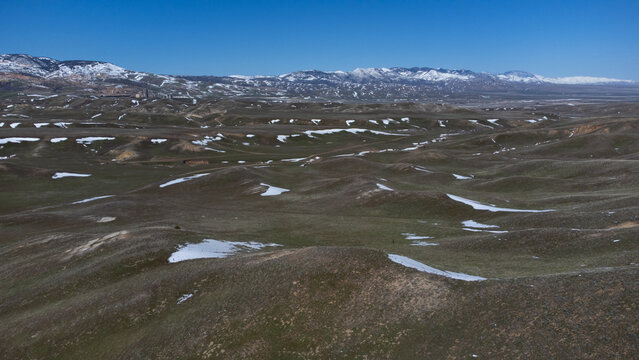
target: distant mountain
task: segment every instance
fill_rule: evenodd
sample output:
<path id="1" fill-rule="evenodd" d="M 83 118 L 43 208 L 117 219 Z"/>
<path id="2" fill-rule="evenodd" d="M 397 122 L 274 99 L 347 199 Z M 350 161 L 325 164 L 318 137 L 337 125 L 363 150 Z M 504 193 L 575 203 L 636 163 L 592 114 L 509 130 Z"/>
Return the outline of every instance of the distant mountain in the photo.
<path id="1" fill-rule="evenodd" d="M 155 96 L 206 97 L 259 97 L 340 100 L 423 100 L 441 97 L 500 93 L 515 94 L 591 91 L 594 86 L 639 88 L 639 84 L 629 80 L 581 76 L 551 78 L 520 71 L 511 71 L 500 74 L 480 73 L 467 70 L 452 70 L 423 67 L 403 68 L 358 68 L 350 72 L 338 71 L 301 71 L 275 76 L 172 76 L 132 71 L 106 62 L 77 60 L 71 61 L 60 61 L 45 57 L 36 57 L 20 54 L 0 55 L 0 90 L 49 89 L 54 92 L 65 91 L 80 91 L 101 95 L 125 95 L 148 90 Z"/>

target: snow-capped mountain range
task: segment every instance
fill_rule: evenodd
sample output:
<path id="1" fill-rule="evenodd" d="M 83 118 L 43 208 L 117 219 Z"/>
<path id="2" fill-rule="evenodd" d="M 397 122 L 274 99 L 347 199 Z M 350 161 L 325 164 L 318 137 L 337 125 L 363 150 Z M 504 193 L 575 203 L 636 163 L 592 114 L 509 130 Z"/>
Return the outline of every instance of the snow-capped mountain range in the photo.
<path id="1" fill-rule="evenodd" d="M 147 88 L 156 94 L 195 97 L 214 96 L 254 96 L 368 100 L 383 99 L 418 99 L 433 95 L 506 91 L 529 91 L 533 89 L 549 89 L 560 86 L 623 86 L 638 87 L 639 83 L 629 80 L 583 76 L 551 78 L 520 71 L 513 71 L 497 74 L 464 70 L 453 70 L 422 67 L 406 68 L 358 68 L 352 71 L 301 71 L 275 76 L 172 76 L 132 71 L 107 62 L 78 60 L 70 61 L 60 61 L 45 57 L 36 57 L 20 54 L 0 55 L 0 89 L 7 87 L 6 82 L 10 80 L 14 87 L 28 83 L 38 83 L 39 87 L 48 87 L 47 83 L 56 83 L 58 88 L 64 83 L 68 86 L 88 87 L 100 93 L 100 87 L 113 87 L 121 89 L 138 88 Z"/>

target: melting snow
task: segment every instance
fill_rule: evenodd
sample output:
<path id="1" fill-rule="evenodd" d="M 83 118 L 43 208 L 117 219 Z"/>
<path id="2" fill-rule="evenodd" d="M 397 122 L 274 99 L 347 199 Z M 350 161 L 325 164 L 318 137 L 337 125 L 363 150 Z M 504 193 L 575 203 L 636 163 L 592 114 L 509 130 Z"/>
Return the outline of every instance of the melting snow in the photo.
<path id="1" fill-rule="evenodd" d="M 83 137 L 85 138 L 80 138 L 76 139 L 76 142 L 80 144 L 87 145 L 92 144 L 92 142 L 96 141 L 100 141 L 115 140 L 115 137 Z"/>
<path id="2" fill-rule="evenodd" d="M 56 143 L 64 141 L 68 140 L 67 139 L 66 137 L 61 137 L 57 138 L 54 138 L 50 139 L 51 144 L 52 143 Z"/>
<path id="3" fill-rule="evenodd" d="M 509 232 L 504 230 L 503 231 L 495 230 L 486 230 L 471 228 L 463 227 L 465 228 L 461 228 L 466 231 L 477 232 L 488 232 L 490 233 L 501 234 Z"/>
<path id="4" fill-rule="evenodd" d="M 201 174 L 198 174 L 187 177 L 180 178 L 166 182 L 158 186 L 162 188 L 187 181 L 188 181 L 201 177 L 211 174 L 209 173 L 205 173 Z"/>
<path id="5" fill-rule="evenodd" d="M 494 225 L 490 225 L 479 223 L 473 220 L 465 220 L 467 221 L 462 221 L 462 224 L 467 227 L 478 228 L 483 228 L 481 229 L 490 228 L 497 228 L 500 226 Z"/>
<path id="6" fill-rule="evenodd" d="M 62 128 L 67 128 L 67 125 L 71 125 L 73 123 L 69 122 L 57 122 L 53 124 L 56 126 Z"/>
<path id="7" fill-rule="evenodd" d="M 417 240 L 430 239 L 434 237 L 430 236 L 420 236 L 416 235 L 413 233 L 402 233 L 402 235 L 404 235 L 407 241 L 408 240 Z"/>
<path id="8" fill-rule="evenodd" d="M 34 127 L 39 128 L 45 126 L 47 126 L 51 123 L 45 122 L 41 123 L 33 123 Z"/>
<path id="9" fill-rule="evenodd" d="M 461 197 L 450 194 L 446 195 L 451 199 L 469 205 L 476 210 L 485 210 L 493 212 L 522 212 L 531 213 L 548 212 L 555 211 L 551 209 L 545 210 L 528 210 L 507 208 L 503 208 L 497 207 L 493 205 L 487 205 L 471 200 Z"/>
<path id="10" fill-rule="evenodd" d="M 268 187 L 268 189 L 263 193 L 259 195 L 264 196 L 274 196 L 282 194 L 282 193 L 290 191 L 289 189 L 282 188 L 273 186 L 265 183 L 260 183 L 260 185 Z"/>
<path id="11" fill-rule="evenodd" d="M 462 180 L 466 180 L 473 179 L 472 175 L 471 177 L 455 174 L 453 173 L 452 175 L 457 179 Z"/>
<path id="12" fill-rule="evenodd" d="M 402 136 L 408 136 L 408 134 L 399 134 L 379 131 L 366 129 L 356 128 L 342 129 L 344 128 L 339 128 L 335 129 L 331 129 L 313 130 L 304 131 L 304 134 L 314 139 L 314 135 L 321 135 L 332 134 L 342 132 L 346 132 L 354 134 L 365 132 L 369 132 L 373 134 L 379 135 Z"/>
<path id="13" fill-rule="evenodd" d="M 467 281 L 479 281 L 486 280 L 486 278 L 466 274 L 447 271 L 434 268 L 417 261 L 404 256 L 393 254 L 388 254 L 389 259 L 392 261 L 407 267 L 413 268 L 420 271 L 443 276 L 455 279 Z"/>
<path id="14" fill-rule="evenodd" d="M 189 294 L 184 294 L 178 299 L 177 304 L 181 304 L 183 303 L 192 297 L 194 295 L 191 293 Z"/>
<path id="15" fill-rule="evenodd" d="M 16 128 L 22 123 L 18 122 L 13 122 L 15 123 L 11 123 L 10 126 L 12 128 Z"/>
<path id="16" fill-rule="evenodd" d="M 495 129 L 491 126 L 480 123 L 479 122 L 478 120 L 467 120 L 470 122 L 476 125 L 481 125 L 479 126 L 487 127 L 493 129 Z"/>
<path id="17" fill-rule="evenodd" d="M 72 204 L 78 204 L 85 203 L 101 199 L 113 197 L 116 195 L 106 195 L 104 196 L 99 196 L 86 199 L 73 202 Z"/>
<path id="18" fill-rule="evenodd" d="M 413 246 L 436 246 L 440 244 L 428 242 L 422 241 L 414 241 L 410 244 Z"/>
<path id="19" fill-rule="evenodd" d="M 3 145 L 9 143 L 19 144 L 22 142 L 33 142 L 41 140 L 39 138 L 29 137 L 12 137 L 10 138 L 4 138 L 0 139 L 0 145 Z"/>
<path id="20" fill-rule="evenodd" d="M 245 251 L 258 250 L 265 247 L 281 246 L 282 245 L 271 243 L 267 244 L 255 242 L 241 242 L 223 241 L 211 239 L 204 239 L 201 243 L 191 244 L 190 243 L 179 247 L 168 259 L 169 263 L 174 263 L 187 260 L 205 258 L 225 258 L 236 253 L 236 252 L 244 250 Z"/>
<path id="21" fill-rule="evenodd" d="M 393 191 L 393 189 L 382 184 L 378 183 L 376 183 L 377 187 L 382 190 L 389 191 Z"/>
<path id="22" fill-rule="evenodd" d="M 301 158 L 295 158 L 283 159 L 280 161 L 289 162 L 298 162 L 302 161 L 306 159 L 305 157 Z"/>
<path id="23" fill-rule="evenodd" d="M 89 177 L 92 175 L 90 174 L 71 173 L 69 172 L 56 172 L 52 177 L 52 179 L 57 179 L 67 177 Z"/>
<path id="24" fill-rule="evenodd" d="M 422 167 L 421 166 L 413 165 L 412 168 L 418 171 L 429 173 L 432 173 L 432 171 Z"/>
<path id="25" fill-rule="evenodd" d="M 278 141 L 282 142 L 286 142 L 286 139 L 291 135 L 278 135 L 277 138 Z"/>

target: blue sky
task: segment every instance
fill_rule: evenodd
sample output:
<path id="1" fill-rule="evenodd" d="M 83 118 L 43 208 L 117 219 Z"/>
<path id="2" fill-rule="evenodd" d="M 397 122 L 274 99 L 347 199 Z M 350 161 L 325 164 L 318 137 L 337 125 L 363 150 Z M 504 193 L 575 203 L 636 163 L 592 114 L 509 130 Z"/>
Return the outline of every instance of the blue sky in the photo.
<path id="1" fill-rule="evenodd" d="M 0 53 L 24 53 L 67 60 L 74 59 L 104 60 L 135 70 L 169 74 L 219 75 L 238 74 L 275 74 L 308 69 L 331 70 L 351 70 L 357 67 L 426 66 L 494 72 L 522 70 L 548 76 L 590 75 L 639 80 L 639 1 L 365 1 L 55 1 L 1 0 L 0 5 L 1 33 Z"/>

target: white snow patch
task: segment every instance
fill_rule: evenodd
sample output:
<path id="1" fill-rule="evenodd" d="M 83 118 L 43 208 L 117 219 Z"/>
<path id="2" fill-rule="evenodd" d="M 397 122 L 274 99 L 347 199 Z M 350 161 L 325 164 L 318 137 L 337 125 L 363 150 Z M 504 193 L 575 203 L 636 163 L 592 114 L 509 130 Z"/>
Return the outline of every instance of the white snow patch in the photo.
<path id="1" fill-rule="evenodd" d="M 555 211 L 551 209 L 545 210 L 528 210 L 507 208 L 503 208 L 497 207 L 493 205 L 487 205 L 468 199 L 450 194 L 446 194 L 449 198 L 455 201 L 461 202 L 472 207 L 476 210 L 485 210 L 493 212 L 518 212 L 533 213 L 548 212 Z"/>
<path id="2" fill-rule="evenodd" d="M 56 126 L 62 128 L 67 128 L 67 125 L 71 125 L 73 123 L 69 122 L 57 122 L 53 124 Z"/>
<path id="3" fill-rule="evenodd" d="M 66 172 L 56 172 L 52 177 L 52 179 L 56 179 L 68 177 L 89 177 L 92 175 L 90 174 L 85 174 Z"/>
<path id="4" fill-rule="evenodd" d="M 158 186 L 161 188 L 188 181 L 201 177 L 211 174 L 209 173 L 201 173 L 203 174 L 198 174 L 169 181 Z"/>
<path id="5" fill-rule="evenodd" d="M 320 125 L 318 124 L 323 120 L 319 119 L 311 119 L 311 122 L 316 125 Z"/>
<path id="6" fill-rule="evenodd" d="M 432 173 L 432 171 L 420 166 L 414 165 L 413 164 L 412 168 L 418 171 L 429 173 Z"/>
<path id="7" fill-rule="evenodd" d="M 378 183 L 376 183 L 377 187 L 382 190 L 389 191 L 393 191 L 393 189 L 382 184 Z"/>
<path id="8" fill-rule="evenodd" d="M 4 138 L 0 139 L 0 145 L 3 145 L 9 143 L 19 144 L 22 142 L 33 142 L 41 140 L 39 138 L 31 137 L 12 137 L 10 138 Z"/>
<path id="9" fill-rule="evenodd" d="M 502 230 L 485 230 L 472 228 L 468 228 L 464 227 L 463 230 L 473 232 L 486 232 L 498 234 L 508 233 L 508 231 Z"/>
<path id="10" fill-rule="evenodd" d="M 280 161 L 289 162 L 299 162 L 304 160 L 307 158 L 303 157 L 305 158 L 295 158 L 283 159 Z"/>
<path id="11" fill-rule="evenodd" d="M 343 132 L 347 132 L 353 134 L 368 132 L 378 135 L 401 136 L 410 136 L 407 134 L 399 134 L 379 131 L 359 128 L 350 128 L 346 129 L 342 128 L 338 128 L 334 129 L 310 130 L 304 132 L 308 137 L 314 138 L 314 135 L 322 135 L 338 133 Z"/>
<path id="12" fill-rule="evenodd" d="M 96 221 L 98 222 L 96 223 L 104 223 L 111 222 L 116 220 L 116 217 L 102 217 Z"/>
<path id="13" fill-rule="evenodd" d="M 34 127 L 39 128 L 45 126 L 47 126 L 51 123 L 45 122 L 41 123 L 33 123 Z"/>
<path id="14" fill-rule="evenodd" d="M 481 123 L 480 124 L 478 120 L 467 120 L 470 122 L 476 125 L 478 125 L 492 129 L 495 129 L 491 126 L 487 125 Z"/>
<path id="15" fill-rule="evenodd" d="M 500 226 L 494 225 L 490 225 L 479 223 L 473 220 L 467 220 L 460 222 L 466 227 L 478 228 L 482 229 L 493 228 L 497 228 Z"/>
<path id="16" fill-rule="evenodd" d="M 346 125 L 350 127 L 353 122 L 354 124 L 355 120 L 347 120 L 345 121 Z"/>
<path id="17" fill-rule="evenodd" d="M 16 128 L 22 123 L 18 122 L 13 122 L 15 123 L 11 123 L 9 126 L 12 128 Z"/>
<path id="18" fill-rule="evenodd" d="M 177 303 L 178 305 L 183 303 L 191 298 L 194 295 L 191 293 L 187 294 L 183 294 L 180 298 L 179 297 Z"/>
<path id="19" fill-rule="evenodd" d="M 407 267 L 413 268 L 419 271 L 444 276 L 450 278 L 466 281 L 479 281 L 486 280 L 486 278 L 466 274 L 447 271 L 434 268 L 417 261 L 404 256 L 393 254 L 388 254 L 389 259 L 392 261 Z"/>
<path id="20" fill-rule="evenodd" d="M 416 246 L 436 246 L 440 244 L 430 242 L 420 241 L 414 241 L 409 245 Z"/>
<path id="21" fill-rule="evenodd" d="M 83 137 L 85 138 L 80 138 L 76 139 L 77 144 L 89 145 L 93 143 L 95 141 L 106 141 L 115 140 L 115 137 Z"/>
<path id="22" fill-rule="evenodd" d="M 260 196 L 276 196 L 281 194 L 285 192 L 289 192 L 291 190 L 274 186 L 264 183 L 260 183 L 261 186 L 265 186 L 268 187 L 266 191 L 260 194 Z"/>
<path id="23" fill-rule="evenodd" d="M 204 258 L 225 258 L 240 251 L 245 251 L 258 250 L 267 247 L 281 246 L 282 245 L 272 243 L 244 242 L 223 241 L 211 239 L 204 239 L 201 243 L 191 244 L 189 243 L 180 247 L 169 257 L 168 262 L 173 263 L 188 260 Z"/>
<path id="24" fill-rule="evenodd" d="M 92 116 L 91 119 L 92 119 L 102 116 L 102 113 L 98 113 L 98 114 Z"/>
<path id="25" fill-rule="evenodd" d="M 461 180 L 468 180 L 473 179 L 473 177 L 465 176 L 457 174 L 452 173 L 454 174 L 452 174 L 456 179 Z"/>
<path id="26" fill-rule="evenodd" d="M 153 138 L 155 139 L 150 139 L 151 143 L 158 144 L 163 143 L 167 141 L 167 139 L 163 138 Z"/>
<path id="27" fill-rule="evenodd" d="M 73 202 L 72 204 L 78 204 L 85 203 L 101 199 L 113 197 L 116 195 L 106 195 L 104 196 L 99 196 L 86 199 Z"/>
<path id="28" fill-rule="evenodd" d="M 281 142 L 286 142 L 287 138 L 291 136 L 289 135 L 277 135 L 277 140 Z"/>
<path id="29" fill-rule="evenodd" d="M 402 233 L 406 240 L 421 240 L 434 238 L 431 236 L 425 236 L 417 235 L 413 233 Z"/>
<path id="30" fill-rule="evenodd" d="M 50 142 L 53 143 L 58 143 L 64 141 L 68 140 L 67 139 L 66 137 L 61 137 L 57 138 L 54 138 L 50 139 Z"/>

